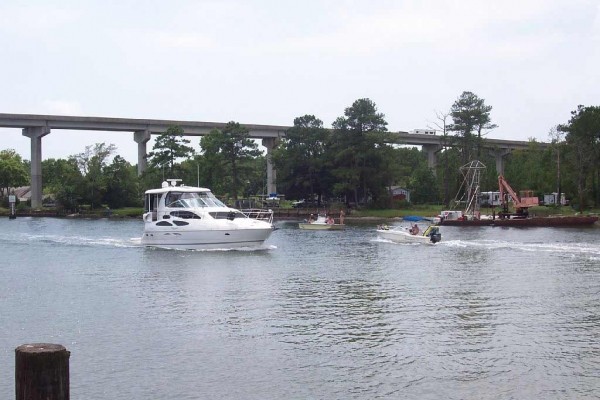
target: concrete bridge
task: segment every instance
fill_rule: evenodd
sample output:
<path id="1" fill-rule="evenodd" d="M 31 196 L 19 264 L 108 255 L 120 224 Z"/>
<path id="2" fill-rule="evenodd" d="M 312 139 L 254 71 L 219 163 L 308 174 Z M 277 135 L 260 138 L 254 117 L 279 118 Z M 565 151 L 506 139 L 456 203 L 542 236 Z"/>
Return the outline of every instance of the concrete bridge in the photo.
<path id="1" fill-rule="evenodd" d="M 152 134 L 162 134 L 171 126 L 177 125 L 183 129 L 186 136 L 200 136 L 208 134 L 213 129 L 223 129 L 227 123 L 215 122 L 165 120 L 72 116 L 17 114 L 6 114 L 0 113 L 0 127 L 22 129 L 22 134 L 31 139 L 31 194 L 32 208 L 40 208 L 42 204 L 42 175 L 41 171 L 42 151 L 42 138 L 51 133 L 52 129 L 75 130 L 118 131 L 133 133 L 133 139 L 138 145 L 138 173 L 141 174 L 146 168 L 146 145 Z M 271 162 L 270 153 L 275 144 L 277 139 L 285 136 L 285 132 L 291 126 L 241 124 L 249 129 L 250 138 L 262 140 L 262 144 L 267 150 L 267 189 L 269 193 L 276 193 L 276 173 Z M 427 154 L 429 166 L 433 168 L 436 162 L 436 155 L 442 148 L 442 136 L 422 134 L 411 134 L 407 132 L 397 132 L 395 140 L 398 144 L 415 145 L 421 146 Z M 496 170 L 502 172 L 504 168 L 503 158 L 513 150 L 528 148 L 528 142 L 492 139 L 486 139 L 486 144 L 493 147 L 496 158 Z"/>
<path id="2" fill-rule="evenodd" d="M 404 132 L 397 132 L 397 143 L 409 145 L 420 145 L 427 155 L 428 164 L 430 168 L 434 168 L 437 161 L 437 153 L 441 151 L 444 147 L 444 137 L 440 135 L 423 134 L 419 134 Z M 514 150 L 525 150 L 529 148 L 529 141 L 520 141 L 485 138 L 485 146 L 490 153 L 495 157 L 496 171 L 500 174 L 504 174 L 504 158 Z M 453 136 L 448 136 L 446 146 L 449 148 L 457 144 L 452 142 Z M 542 148 L 546 148 L 549 143 L 537 143 Z"/>

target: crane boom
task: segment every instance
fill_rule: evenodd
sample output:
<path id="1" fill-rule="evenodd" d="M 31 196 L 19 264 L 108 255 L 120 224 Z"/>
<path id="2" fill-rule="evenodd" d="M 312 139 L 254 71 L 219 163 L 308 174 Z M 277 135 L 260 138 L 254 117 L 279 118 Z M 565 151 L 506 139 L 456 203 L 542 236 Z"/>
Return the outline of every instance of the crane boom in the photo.
<path id="1" fill-rule="evenodd" d="M 500 201 L 505 213 L 509 212 L 508 211 L 508 200 L 506 194 L 510 195 L 517 214 L 524 215 L 528 214 L 528 208 L 539 204 L 539 199 L 536 197 L 519 197 L 512 187 L 509 184 L 506 180 L 503 175 L 499 175 L 498 180 L 500 195 Z"/>

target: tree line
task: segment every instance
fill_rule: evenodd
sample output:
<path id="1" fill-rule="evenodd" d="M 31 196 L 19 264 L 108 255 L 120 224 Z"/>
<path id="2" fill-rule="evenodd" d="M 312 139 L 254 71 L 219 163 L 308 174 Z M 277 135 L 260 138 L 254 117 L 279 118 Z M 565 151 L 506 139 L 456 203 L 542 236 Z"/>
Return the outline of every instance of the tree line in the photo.
<path id="1" fill-rule="evenodd" d="M 322 120 L 313 115 L 305 115 L 295 118 L 292 126 L 274 148 L 271 155 L 277 174 L 277 191 L 288 199 L 308 199 L 319 202 L 334 200 L 353 206 L 388 208 L 403 205 L 391 196 L 390 187 L 401 187 L 409 190 L 412 204 L 450 204 L 462 182 L 461 166 L 476 158 L 487 166 L 481 181 L 482 191 L 497 191 L 497 175 L 494 158 L 488 150 L 486 135 L 498 126 L 491 119 L 492 107 L 474 93 L 465 91 L 455 101 L 447 112 L 437 112 L 433 123 L 442 143 L 434 170 L 428 167 L 426 153 L 415 147 L 403 146 L 392 132 L 388 131 L 385 116 L 369 98 L 358 99 L 333 122 L 331 129 L 325 128 Z M 104 207 L 117 208 L 141 206 L 144 190 L 158 187 L 165 178 L 181 178 L 185 184 L 209 187 L 220 197 L 231 200 L 266 194 L 266 156 L 249 136 L 249 129 L 232 120 L 222 129 L 215 129 L 199 139 L 200 151 L 196 152 L 181 127 L 173 126 L 157 137 L 151 152 L 147 156 L 147 170 L 139 177 L 136 167 L 117 154 L 115 145 L 103 143 L 87 146 L 83 152 L 64 159 L 47 159 L 42 161 L 43 191 L 57 206 L 66 210 L 76 210 L 83 206 L 93 208 Z M 600 205 L 600 107 L 579 105 L 568 121 L 549 130 L 550 146 L 544 146 L 530 138 L 528 150 L 514 151 L 506 157 L 504 176 L 516 190 L 532 189 L 538 195 L 554 192 L 564 193 L 581 209 Z M 0 194 L 6 203 L 10 188 L 29 185 L 30 164 L 11 149 L 0 150 Z"/>

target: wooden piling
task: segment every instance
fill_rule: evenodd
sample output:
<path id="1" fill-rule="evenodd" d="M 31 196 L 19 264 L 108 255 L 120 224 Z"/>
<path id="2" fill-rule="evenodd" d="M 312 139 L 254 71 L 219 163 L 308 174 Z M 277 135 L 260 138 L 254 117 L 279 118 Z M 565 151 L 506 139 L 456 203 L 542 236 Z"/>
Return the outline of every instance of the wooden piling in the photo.
<path id="1" fill-rule="evenodd" d="M 69 361 L 70 353 L 63 345 L 42 343 L 20 345 L 15 349 L 15 372 L 16 400 L 69 400 Z"/>

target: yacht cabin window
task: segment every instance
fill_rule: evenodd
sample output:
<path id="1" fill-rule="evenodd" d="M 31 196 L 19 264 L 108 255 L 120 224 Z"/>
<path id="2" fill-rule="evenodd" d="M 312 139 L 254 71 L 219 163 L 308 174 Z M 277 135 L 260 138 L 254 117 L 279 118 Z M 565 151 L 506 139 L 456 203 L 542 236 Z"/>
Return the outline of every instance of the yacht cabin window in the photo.
<path id="1" fill-rule="evenodd" d="M 227 207 L 210 192 L 189 192 L 169 191 L 165 197 L 165 203 L 166 207 L 181 208 L 191 208 L 214 207 Z"/>

